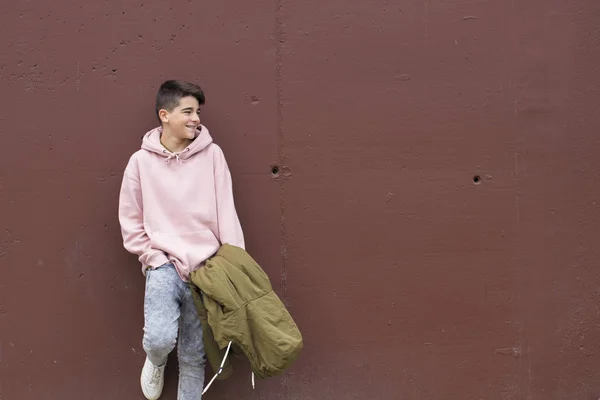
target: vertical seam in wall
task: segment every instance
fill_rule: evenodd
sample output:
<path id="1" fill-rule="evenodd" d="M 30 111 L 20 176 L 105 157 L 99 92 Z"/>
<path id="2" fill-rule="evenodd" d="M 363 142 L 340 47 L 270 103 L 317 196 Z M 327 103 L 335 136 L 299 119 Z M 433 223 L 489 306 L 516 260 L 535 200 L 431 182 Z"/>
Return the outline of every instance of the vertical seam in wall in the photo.
<path id="1" fill-rule="evenodd" d="M 277 97 L 277 112 L 276 116 L 277 120 L 278 140 L 277 156 L 280 172 L 285 167 L 286 161 L 284 133 L 283 112 L 282 73 L 282 46 L 284 42 L 284 36 L 282 18 L 282 0 L 276 0 L 275 7 L 275 38 L 276 42 L 275 69 L 276 99 Z M 282 261 L 281 276 L 281 289 L 280 291 L 284 304 L 288 305 L 287 286 L 287 266 L 288 262 L 287 251 L 287 237 L 285 215 L 285 180 L 281 175 L 278 180 L 279 188 L 280 224 L 280 237 L 281 243 L 280 252 Z M 283 395 L 285 399 L 289 399 L 289 388 L 288 384 L 289 376 L 286 370 L 282 377 Z"/>
<path id="2" fill-rule="evenodd" d="M 280 171 L 284 168 L 286 160 L 284 145 L 283 106 L 282 81 L 282 54 L 283 32 L 281 17 L 281 0 L 277 0 L 276 5 L 276 76 L 277 118 L 278 140 L 278 160 Z M 281 175 L 278 181 L 279 187 L 280 223 L 280 231 L 282 243 L 281 251 L 282 261 L 282 296 L 286 297 L 287 285 L 286 279 L 287 259 L 287 238 L 285 220 L 285 180 Z"/>
<path id="3" fill-rule="evenodd" d="M 514 148 L 513 153 L 514 165 L 513 169 L 514 183 L 514 222 L 516 231 L 515 236 L 515 263 L 517 282 L 516 291 L 518 312 L 517 317 L 519 325 L 517 343 L 516 347 L 518 356 L 517 372 L 518 394 L 519 398 L 531 399 L 531 354 L 529 350 L 528 329 L 528 316 L 523 306 L 525 289 L 526 273 L 524 273 L 521 225 L 521 216 L 522 178 L 520 172 L 520 163 L 523 158 L 521 148 L 521 128 L 518 104 L 520 98 L 519 85 L 519 78 L 516 72 L 521 56 L 520 42 L 517 38 L 518 28 L 509 24 L 520 23 L 514 18 L 518 14 L 516 10 L 516 1 L 512 0 L 511 3 L 507 29 L 509 41 L 508 54 L 511 56 L 507 59 L 513 60 L 508 71 L 508 91 L 512 104 L 513 118 L 512 127 L 514 131 L 513 144 Z M 524 360 L 525 356 L 529 360 Z"/>

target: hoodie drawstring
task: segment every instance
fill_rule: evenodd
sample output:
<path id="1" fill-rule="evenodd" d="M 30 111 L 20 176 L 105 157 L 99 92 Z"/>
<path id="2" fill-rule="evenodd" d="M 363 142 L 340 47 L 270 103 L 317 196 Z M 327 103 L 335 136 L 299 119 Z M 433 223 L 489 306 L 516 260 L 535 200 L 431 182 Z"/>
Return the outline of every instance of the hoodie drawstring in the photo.
<path id="1" fill-rule="evenodd" d="M 168 154 L 167 159 L 166 157 L 165 161 L 168 165 L 172 159 L 176 159 L 176 161 L 178 164 L 182 164 L 184 160 L 180 158 L 180 154 L 183 152 L 175 153 L 171 153 L 166 150 L 163 150 L 163 153 Z M 189 151 L 189 148 L 187 148 L 183 151 Z"/>

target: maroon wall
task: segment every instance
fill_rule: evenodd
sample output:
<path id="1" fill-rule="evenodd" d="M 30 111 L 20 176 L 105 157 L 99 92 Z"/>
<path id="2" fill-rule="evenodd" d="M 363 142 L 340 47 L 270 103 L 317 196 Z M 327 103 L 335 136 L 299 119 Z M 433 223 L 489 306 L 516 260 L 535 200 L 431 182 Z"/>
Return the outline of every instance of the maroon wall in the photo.
<path id="1" fill-rule="evenodd" d="M 251 253 L 263 265 L 303 331 L 306 350 L 286 375 L 259 383 L 252 394 L 247 363 L 239 361 L 234 378 L 216 384 L 205 399 L 537 399 L 541 400 L 596 399 L 600 394 L 599 218 L 600 186 L 600 4 L 597 0 L 463 1 L 248 1 L 200 3 L 191 1 L 77 2 L 6 2 L 0 15 L 0 267 L 0 400 L 43 399 L 142 399 L 138 378 L 144 355 L 141 348 L 143 281 L 136 258 L 123 250 L 117 218 L 118 189 L 126 160 L 141 144 L 141 134 L 154 126 L 153 100 L 158 83 L 167 78 L 194 80 L 204 86 L 208 101 L 202 119 L 226 154 L 233 173 L 237 204 Z M 176 372 L 173 358 L 163 399 L 175 399 Z"/>

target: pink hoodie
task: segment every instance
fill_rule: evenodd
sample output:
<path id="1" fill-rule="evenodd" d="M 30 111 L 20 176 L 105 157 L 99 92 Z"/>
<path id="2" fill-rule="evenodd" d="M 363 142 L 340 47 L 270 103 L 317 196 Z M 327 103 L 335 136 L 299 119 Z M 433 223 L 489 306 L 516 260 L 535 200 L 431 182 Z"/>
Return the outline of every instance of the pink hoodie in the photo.
<path id="1" fill-rule="evenodd" d="M 178 153 L 171 153 L 163 147 L 160 141 L 161 128 L 156 128 L 148 132 L 143 138 L 141 149 L 132 155 L 125 170 L 119 200 L 119 218 L 125 249 L 139 257 L 144 275 L 147 268 L 155 268 L 171 260 L 183 281 L 188 281 L 190 273 L 200 267 L 204 261 L 216 253 L 221 244 L 226 243 L 245 248 L 244 239 L 234 203 L 231 176 L 221 148 L 213 143 L 207 128 L 201 125 L 195 140 L 185 149 Z"/>

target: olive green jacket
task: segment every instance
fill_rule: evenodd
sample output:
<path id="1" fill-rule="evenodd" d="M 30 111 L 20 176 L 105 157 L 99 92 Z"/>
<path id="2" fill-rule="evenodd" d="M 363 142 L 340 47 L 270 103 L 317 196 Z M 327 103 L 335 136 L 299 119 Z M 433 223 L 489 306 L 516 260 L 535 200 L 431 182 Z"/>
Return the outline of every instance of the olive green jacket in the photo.
<path id="1" fill-rule="evenodd" d="M 249 360 L 252 371 L 260 378 L 264 378 L 280 374 L 292 364 L 298 356 L 303 346 L 303 341 L 300 331 L 282 302 L 273 290 L 268 277 L 264 271 L 244 249 L 232 245 L 224 244 L 219 250 L 216 255 L 207 260 L 204 266 L 192 273 L 190 277 L 196 305 L 203 327 L 205 349 L 208 360 L 216 373 L 224 355 L 224 350 L 230 341 L 242 351 Z M 233 366 L 227 361 L 219 378 L 223 379 L 231 375 Z"/>

